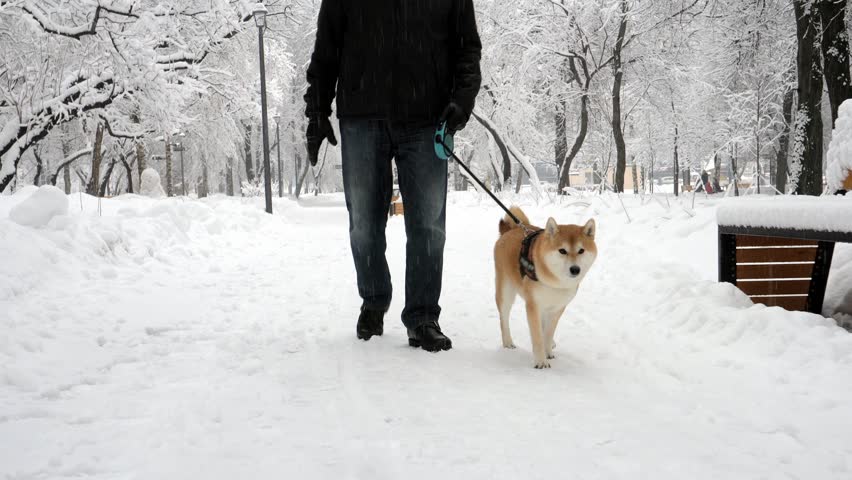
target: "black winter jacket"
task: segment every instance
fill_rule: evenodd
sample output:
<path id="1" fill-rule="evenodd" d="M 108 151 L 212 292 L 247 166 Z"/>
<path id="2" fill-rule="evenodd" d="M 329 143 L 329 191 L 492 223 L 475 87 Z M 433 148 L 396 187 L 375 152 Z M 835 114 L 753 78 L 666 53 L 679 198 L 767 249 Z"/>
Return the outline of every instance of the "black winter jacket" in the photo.
<path id="1" fill-rule="evenodd" d="M 390 120 L 436 122 L 449 101 L 455 101 L 470 117 L 481 82 L 480 66 L 481 46 L 475 20 L 473 0 L 322 0 L 319 14 L 315 47 L 307 72 L 308 88 L 305 96 L 307 116 L 330 115 L 336 85 L 337 115 L 342 118 L 351 117 L 377 118 Z"/>

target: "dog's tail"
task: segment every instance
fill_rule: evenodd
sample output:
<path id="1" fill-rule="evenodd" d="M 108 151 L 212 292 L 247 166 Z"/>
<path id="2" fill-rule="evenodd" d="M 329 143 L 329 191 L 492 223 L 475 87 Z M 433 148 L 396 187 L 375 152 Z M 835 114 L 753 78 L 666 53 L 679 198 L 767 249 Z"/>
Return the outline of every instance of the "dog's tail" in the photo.
<path id="1" fill-rule="evenodd" d="M 499 224 L 499 228 L 500 236 L 511 230 L 515 228 L 519 228 L 519 226 L 507 213 L 504 218 L 500 220 Z M 527 217 L 523 211 L 517 206 L 513 206 L 509 209 L 524 225 L 529 225 L 529 221 Z"/>

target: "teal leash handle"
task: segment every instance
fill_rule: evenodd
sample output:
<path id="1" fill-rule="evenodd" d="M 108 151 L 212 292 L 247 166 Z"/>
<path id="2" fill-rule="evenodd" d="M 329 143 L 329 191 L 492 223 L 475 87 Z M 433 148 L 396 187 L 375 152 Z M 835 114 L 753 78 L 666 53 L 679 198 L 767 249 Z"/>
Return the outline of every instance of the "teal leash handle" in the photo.
<path id="1" fill-rule="evenodd" d="M 448 160 L 454 146 L 453 135 L 452 133 L 447 132 L 446 126 L 446 122 L 441 122 L 438 127 L 436 134 L 434 145 L 434 149 L 437 157 L 443 160 Z"/>

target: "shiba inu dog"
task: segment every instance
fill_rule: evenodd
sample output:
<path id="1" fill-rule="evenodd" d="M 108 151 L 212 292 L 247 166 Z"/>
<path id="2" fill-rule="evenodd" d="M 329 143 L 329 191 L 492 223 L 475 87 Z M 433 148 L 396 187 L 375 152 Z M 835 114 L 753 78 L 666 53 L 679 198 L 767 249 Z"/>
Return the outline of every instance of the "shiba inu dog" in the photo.
<path id="1" fill-rule="evenodd" d="M 525 301 L 534 358 L 534 368 L 549 368 L 554 346 L 553 338 L 559 320 L 569 302 L 575 297 L 581 282 L 596 259 L 597 251 L 595 242 L 596 224 L 592 218 L 584 225 L 558 225 L 553 218 L 549 218 L 544 229 L 531 226 L 527 217 L 520 208 L 514 206 L 509 209 L 526 228 L 517 225 L 507 214 L 499 223 L 500 236 L 494 247 L 494 255 L 496 278 L 496 301 L 499 312 L 503 347 L 514 348 L 509 326 L 509 316 L 516 296 L 520 295 Z"/>

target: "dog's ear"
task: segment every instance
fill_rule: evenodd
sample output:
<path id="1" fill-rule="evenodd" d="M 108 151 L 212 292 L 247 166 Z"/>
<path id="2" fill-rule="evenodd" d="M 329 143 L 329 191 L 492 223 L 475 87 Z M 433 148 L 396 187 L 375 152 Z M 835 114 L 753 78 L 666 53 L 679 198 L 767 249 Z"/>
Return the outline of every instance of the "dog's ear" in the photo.
<path id="1" fill-rule="evenodd" d="M 558 225 L 554 218 L 550 217 L 547 222 L 546 227 L 546 233 L 550 236 L 555 236 L 558 232 Z"/>
<path id="2" fill-rule="evenodd" d="M 583 232 L 586 236 L 594 238 L 595 237 L 596 229 L 596 224 L 594 219 L 590 219 L 584 226 L 583 228 Z"/>

